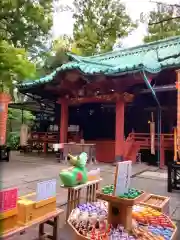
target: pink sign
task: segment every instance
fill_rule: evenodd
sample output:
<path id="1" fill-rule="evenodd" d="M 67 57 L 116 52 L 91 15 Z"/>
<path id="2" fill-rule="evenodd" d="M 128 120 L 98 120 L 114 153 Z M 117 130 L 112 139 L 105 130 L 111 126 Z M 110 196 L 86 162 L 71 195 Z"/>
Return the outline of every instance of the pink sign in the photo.
<path id="1" fill-rule="evenodd" d="M 0 212 L 3 212 L 11 210 L 15 208 L 16 208 L 17 204 L 18 193 L 18 189 L 16 188 L 12 188 L 14 189 L 9 189 L 0 191 Z"/>

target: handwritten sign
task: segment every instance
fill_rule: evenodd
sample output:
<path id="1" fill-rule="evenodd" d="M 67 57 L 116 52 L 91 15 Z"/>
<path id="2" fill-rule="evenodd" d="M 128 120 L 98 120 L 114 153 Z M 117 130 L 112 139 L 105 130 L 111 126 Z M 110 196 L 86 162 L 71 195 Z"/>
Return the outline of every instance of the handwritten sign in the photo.
<path id="1" fill-rule="evenodd" d="M 56 179 L 51 179 L 53 180 L 44 181 L 37 184 L 36 195 L 36 201 L 40 201 L 45 200 L 49 198 L 57 196 L 56 195 Z"/>
<path id="2" fill-rule="evenodd" d="M 18 189 L 16 188 L 12 188 L 14 189 L 9 189 L 0 191 L 0 212 L 3 212 L 11 210 L 17 207 L 18 191 Z"/>
<path id="3" fill-rule="evenodd" d="M 122 162 L 118 163 L 117 168 L 117 173 L 115 181 L 115 187 L 116 185 L 115 192 L 115 196 L 118 196 L 127 193 L 129 189 L 130 185 L 130 179 L 132 171 L 132 162 L 130 161 L 124 161 L 126 162 Z"/>

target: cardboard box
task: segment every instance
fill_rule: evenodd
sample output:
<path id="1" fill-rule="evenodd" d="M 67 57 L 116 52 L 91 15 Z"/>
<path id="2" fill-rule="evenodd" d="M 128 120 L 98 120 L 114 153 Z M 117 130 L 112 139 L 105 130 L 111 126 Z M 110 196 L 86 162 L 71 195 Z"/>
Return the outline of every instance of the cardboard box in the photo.
<path id="1" fill-rule="evenodd" d="M 162 196 L 151 194 L 149 194 L 142 202 L 142 204 L 153 208 L 167 215 L 169 215 L 169 204 L 170 198 L 168 197 Z"/>

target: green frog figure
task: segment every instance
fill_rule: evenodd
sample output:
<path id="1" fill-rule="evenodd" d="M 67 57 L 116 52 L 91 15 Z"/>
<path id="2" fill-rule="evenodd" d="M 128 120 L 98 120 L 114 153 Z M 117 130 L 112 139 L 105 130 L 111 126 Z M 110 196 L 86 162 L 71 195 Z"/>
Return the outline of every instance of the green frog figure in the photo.
<path id="1" fill-rule="evenodd" d="M 84 152 L 77 156 L 73 156 L 69 154 L 67 155 L 69 156 L 71 165 L 73 165 L 74 166 L 70 168 L 65 170 L 62 170 L 59 175 L 60 178 L 62 183 L 63 183 L 64 187 L 72 187 L 77 186 L 77 185 L 86 183 L 88 178 L 87 175 L 86 163 L 88 158 L 86 153 Z"/>

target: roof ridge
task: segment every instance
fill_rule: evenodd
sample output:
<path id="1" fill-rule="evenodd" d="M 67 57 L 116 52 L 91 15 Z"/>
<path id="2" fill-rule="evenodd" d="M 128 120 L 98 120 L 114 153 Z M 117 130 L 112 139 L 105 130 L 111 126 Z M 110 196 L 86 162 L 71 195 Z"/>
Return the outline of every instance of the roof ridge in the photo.
<path id="1" fill-rule="evenodd" d="M 115 50 L 116 51 L 111 51 L 104 53 L 91 56 L 85 56 L 87 57 L 79 56 L 77 55 L 72 53 L 68 53 L 68 55 L 72 57 L 75 61 L 77 61 L 81 59 L 82 61 L 87 59 L 89 60 L 93 60 L 100 57 L 104 57 L 117 54 L 122 55 L 127 54 L 125 53 L 130 51 L 137 50 L 138 50 L 149 47 L 150 46 L 157 46 L 164 43 L 169 44 L 169 42 L 175 41 L 179 40 L 179 44 L 180 42 L 180 35 L 176 36 L 163 39 L 160 40 L 147 43 L 132 47 L 123 49 Z"/>
<path id="2" fill-rule="evenodd" d="M 41 78 L 36 81 L 30 82 L 32 81 L 25 82 L 18 85 L 19 88 L 30 88 L 34 85 L 47 83 L 53 80 L 55 76 L 58 72 L 77 70 L 81 72 L 81 74 L 90 74 L 88 75 L 97 74 L 104 74 L 109 76 L 115 74 L 122 74 L 137 71 L 139 71 L 143 69 L 151 73 L 157 73 L 163 69 L 173 67 L 180 67 L 180 56 L 179 58 L 180 50 L 180 36 L 176 36 L 158 41 L 134 47 L 116 51 L 91 57 L 83 57 L 75 55 L 69 53 L 73 58 L 74 56 L 74 61 L 71 61 L 54 70 L 52 73 Z M 158 59 L 153 58 L 153 54 L 157 54 L 158 51 Z"/>

